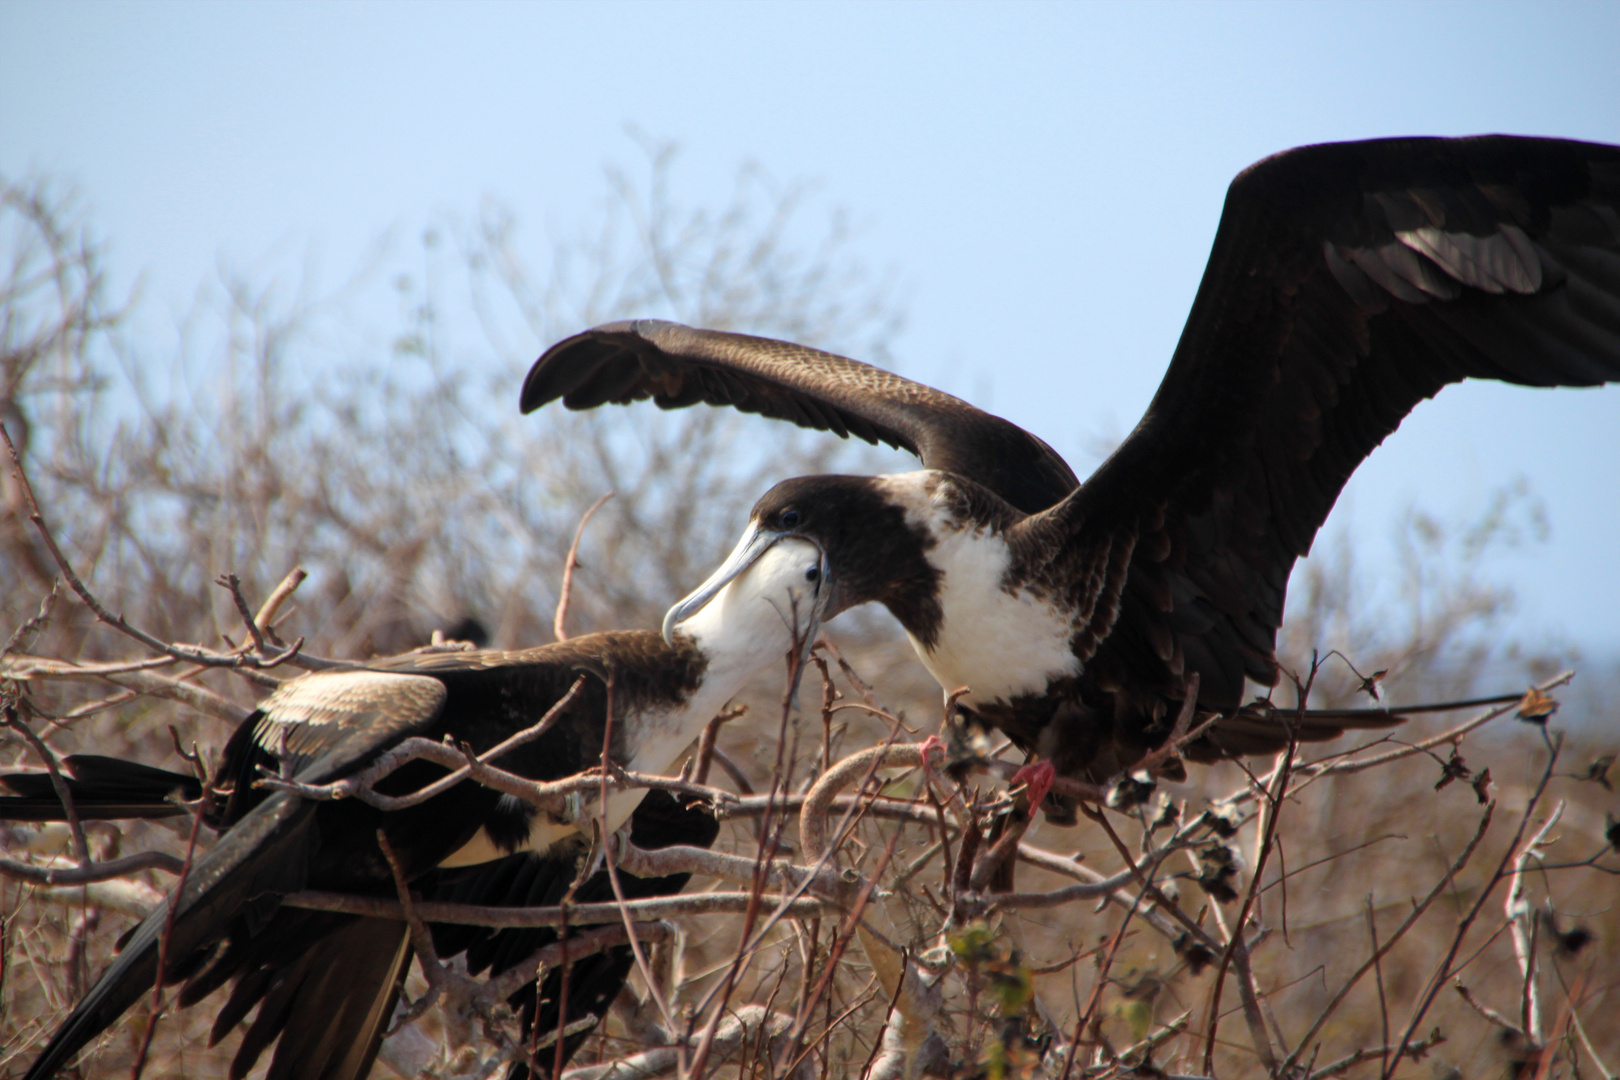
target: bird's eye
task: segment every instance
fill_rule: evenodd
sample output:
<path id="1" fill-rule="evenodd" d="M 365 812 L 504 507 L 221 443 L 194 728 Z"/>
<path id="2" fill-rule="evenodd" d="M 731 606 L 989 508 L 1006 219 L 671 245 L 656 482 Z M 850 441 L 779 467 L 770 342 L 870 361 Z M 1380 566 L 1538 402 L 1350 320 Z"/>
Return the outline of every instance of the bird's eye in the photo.
<path id="1" fill-rule="evenodd" d="M 805 574 L 805 579 L 810 582 L 815 582 L 820 579 L 821 573 L 819 567 L 810 567 Z"/>
<path id="2" fill-rule="evenodd" d="M 779 518 L 779 521 L 782 527 L 791 529 L 798 526 L 801 520 L 801 515 L 799 511 L 795 509 L 789 509 L 782 512 Z"/>

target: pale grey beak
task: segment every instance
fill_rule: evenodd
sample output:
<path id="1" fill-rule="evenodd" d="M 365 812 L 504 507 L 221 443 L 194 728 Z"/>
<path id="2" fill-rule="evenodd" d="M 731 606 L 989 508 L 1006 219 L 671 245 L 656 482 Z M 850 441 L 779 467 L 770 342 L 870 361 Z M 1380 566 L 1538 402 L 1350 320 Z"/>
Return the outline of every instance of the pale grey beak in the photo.
<path id="1" fill-rule="evenodd" d="M 712 599 L 730 582 L 742 573 L 772 546 L 789 534 L 761 528 L 751 522 L 739 543 L 721 566 L 698 588 L 669 609 L 662 623 L 662 635 L 666 643 L 671 643 L 675 626 L 697 612 Z"/>

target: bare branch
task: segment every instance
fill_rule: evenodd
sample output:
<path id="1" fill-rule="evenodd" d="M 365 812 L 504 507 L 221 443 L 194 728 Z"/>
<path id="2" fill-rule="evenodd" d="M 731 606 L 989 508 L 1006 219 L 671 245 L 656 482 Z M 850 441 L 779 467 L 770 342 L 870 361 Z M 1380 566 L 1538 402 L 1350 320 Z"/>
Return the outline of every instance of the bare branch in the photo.
<path id="1" fill-rule="evenodd" d="M 1337 755 L 1331 763 L 1307 763 L 1294 768 L 1295 775 L 1303 780 L 1311 781 L 1324 776 L 1353 774 L 1420 754 L 1424 754 L 1438 746 L 1457 743 L 1466 734 L 1501 716 L 1513 711 L 1524 695 L 1520 695 L 1507 704 L 1487 710 L 1462 724 L 1434 736 L 1386 753 L 1367 758 L 1339 760 L 1343 755 Z M 1573 670 L 1566 670 L 1536 685 L 1535 689 L 1545 692 L 1567 683 L 1574 675 Z M 1253 793 L 1247 789 L 1223 801 L 1231 806 L 1253 798 Z M 1296 792 L 1305 786 L 1302 782 L 1292 790 Z"/>
<path id="2" fill-rule="evenodd" d="M 1386 1058 L 1396 1048 L 1387 1044 L 1374 1047 L 1365 1047 L 1309 1073 L 1308 1080 L 1322 1080 L 1341 1075 L 1355 1066 L 1364 1062 Z M 1447 1040 L 1437 1029 L 1424 1039 L 1406 1044 L 1402 1049 L 1405 1054 L 1414 1058 L 1420 1058 L 1431 1049 Z"/>
<path id="3" fill-rule="evenodd" d="M 1296 1065 L 1301 1054 L 1313 1041 L 1351 990 L 1383 956 L 1387 954 L 1453 881 L 1470 860 L 1489 827 L 1496 805 L 1493 800 L 1486 808 L 1473 835 L 1463 850 L 1429 892 L 1417 903 L 1392 935 L 1384 941 L 1379 950 L 1367 959 L 1338 990 L 1278 1069 L 1284 1073 Z"/>
<path id="4" fill-rule="evenodd" d="M 556 790 L 559 785 L 538 783 L 510 773 L 488 767 L 487 763 L 545 733 L 568 707 L 588 678 L 581 674 L 566 693 L 535 724 L 515 734 L 480 756 L 472 757 L 455 748 L 423 738 L 409 738 L 376 759 L 372 765 L 347 779 L 323 785 L 306 785 L 268 774 L 256 782 L 261 786 L 290 791 L 312 800 L 333 800 L 353 797 L 385 811 L 404 809 L 425 802 L 469 778 L 541 805 L 553 805 L 558 798 L 591 785 Z M 373 786 L 406 764 L 421 757 L 455 769 L 450 774 L 412 794 L 395 797 L 376 793 Z"/>
<path id="5" fill-rule="evenodd" d="M 557 641 L 567 640 L 566 621 L 572 590 L 574 572 L 580 565 L 577 556 L 584 531 L 589 521 L 599 508 L 614 496 L 614 492 L 610 491 L 597 499 L 582 515 L 567 553 L 553 625 L 554 636 Z"/>
<path id="6" fill-rule="evenodd" d="M 115 859 L 97 862 L 93 861 L 74 868 L 46 867 L 7 858 L 0 858 L 0 875 L 44 886 L 73 886 L 108 880 L 147 870 L 158 870 L 176 875 L 182 871 L 183 860 L 161 851 L 146 851 Z"/>
<path id="7" fill-rule="evenodd" d="M 297 589 L 307 579 L 308 573 L 301 567 L 294 567 L 270 593 L 252 619 L 252 624 L 265 633 L 273 633 L 272 627 L 281 608 Z"/>
<path id="8" fill-rule="evenodd" d="M 1213 1072 L 1213 1057 L 1220 1013 L 1219 1006 L 1223 981 L 1229 964 L 1238 970 L 1240 998 L 1254 1048 L 1268 1072 L 1276 1073 L 1276 1058 L 1257 1005 L 1258 996 L 1248 961 L 1248 951 L 1244 936 L 1249 916 L 1257 900 L 1267 860 L 1273 848 L 1282 805 L 1282 796 L 1286 792 L 1297 743 L 1291 732 L 1289 742 L 1276 769 L 1269 789 L 1264 789 L 1263 823 L 1259 830 L 1260 850 L 1242 906 L 1218 965 L 1211 1000 L 1203 1063 L 1205 1072 Z M 1303 702 L 1308 694 L 1308 686 L 1300 698 Z"/>
<path id="9" fill-rule="evenodd" d="M 100 621 L 133 638 L 154 651 L 182 660 L 207 666 L 222 667 L 272 667 L 290 658 L 296 648 L 270 661 L 244 655 L 218 653 L 211 650 L 170 644 L 131 624 L 121 615 L 113 615 L 84 584 L 61 551 L 43 517 L 19 455 L 4 424 L 0 421 L 0 441 L 4 442 L 13 465 L 13 474 L 24 496 L 28 518 L 38 531 L 53 559 L 75 593 Z"/>
<path id="10" fill-rule="evenodd" d="M 1461 981 L 1457 980 L 1452 985 L 1462 999 L 1466 1003 L 1488 1022 L 1504 1031 L 1512 1033 L 1522 1037 L 1524 1033 L 1517 1024 L 1478 999 Z"/>
<path id="11" fill-rule="evenodd" d="M 567 907 L 502 907 L 418 901 L 413 906 L 426 922 L 506 928 L 576 926 L 621 923 L 621 906 L 617 903 L 574 904 Z M 745 912 L 754 894 L 742 892 L 716 892 L 625 901 L 622 910 L 637 920 L 669 919 L 692 914 L 733 914 Z M 388 918 L 403 919 L 403 909 L 396 900 L 307 890 L 288 895 L 282 902 L 284 906 Z M 819 918 L 840 909 L 826 900 L 765 895 L 762 902 L 785 904 L 787 918 Z"/>
<path id="12" fill-rule="evenodd" d="M 792 1026 L 792 1018 L 780 1013 L 769 1012 L 763 1005 L 749 1005 L 739 1009 L 724 1018 L 716 1028 L 708 1044 L 710 1056 L 724 1062 L 743 1046 L 763 1040 L 775 1042 Z M 646 1080 L 675 1070 L 680 1062 L 680 1048 L 672 1046 L 652 1049 L 614 1061 L 572 1069 L 563 1074 L 563 1080 Z M 684 1044 L 692 1048 L 696 1043 L 689 1038 Z M 789 1075 L 797 1079 L 797 1073 Z"/>
<path id="13" fill-rule="evenodd" d="M 0 656 L 0 677 L 22 680 L 41 678 L 88 682 L 106 682 L 138 693 L 177 701 L 204 714 L 238 724 L 248 712 L 207 688 L 175 678 L 160 675 L 150 669 L 175 664 L 175 658 L 168 656 L 141 661 L 100 664 L 85 664 L 28 655 Z"/>
<path id="14" fill-rule="evenodd" d="M 62 806 L 71 837 L 75 856 L 81 867 L 88 866 L 90 862 L 90 850 L 70 790 L 63 777 L 55 754 L 33 731 L 19 713 L 18 707 L 10 700 L 5 700 L 2 706 L 5 724 L 17 732 L 46 766 L 53 790 Z"/>
<path id="15" fill-rule="evenodd" d="M 1392 1076 L 1416 1030 L 1441 988 L 1451 977 L 1450 969 L 1466 935 L 1498 883 L 1502 880 L 1506 866 L 1517 851 L 1536 808 L 1554 773 L 1561 744 L 1559 739 L 1554 744 L 1545 770 L 1527 805 L 1510 847 L 1460 923 L 1448 950 L 1438 966 L 1418 1004 L 1384 1071 L 1385 1078 Z"/>
<path id="16" fill-rule="evenodd" d="M 1526 897 L 1526 870 L 1531 859 L 1539 859 L 1541 845 L 1546 842 L 1547 834 L 1562 817 L 1566 803 L 1560 800 L 1546 820 L 1514 858 L 1509 879 L 1511 884 L 1504 902 L 1505 913 L 1508 920 L 1516 959 L 1520 968 L 1522 991 L 1520 1027 L 1533 1047 L 1543 1047 L 1542 1030 L 1536 968 L 1536 937 L 1539 923 Z"/>
<path id="17" fill-rule="evenodd" d="M 233 603 L 253 642 L 255 654 L 262 657 L 268 652 L 264 635 L 262 630 L 242 593 L 240 581 L 235 573 L 228 572 L 218 576 L 214 581 L 230 593 Z"/>
<path id="18" fill-rule="evenodd" d="M 800 814 L 800 840 L 804 858 L 819 861 L 827 850 L 826 833 L 826 819 L 837 793 L 861 776 L 868 775 L 881 766 L 900 767 L 916 767 L 924 764 L 920 744 L 889 744 L 863 751 L 846 757 L 822 776 L 806 796 Z"/>
<path id="19" fill-rule="evenodd" d="M 677 932 L 669 922 L 648 920 L 631 923 L 629 931 L 623 924 L 603 924 L 571 933 L 566 943 L 554 942 L 539 949 L 527 959 L 488 981 L 482 995 L 491 1003 L 505 1000 L 528 983 L 534 981 L 542 970 L 558 967 L 565 960 L 572 962 L 597 952 L 628 943 L 631 930 L 639 941 L 650 943 L 666 940 Z"/>
<path id="20" fill-rule="evenodd" d="M 158 942 L 157 975 L 154 981 L 151 1009 L 146 1019 L 144 1030 L 130 1074 L 132 1080 L 139 1080 L 143 1072 L 156 1028 L 163 1011 L 165 977 L 169 971 L 169 954 L 179 908 L 185 900 L 185 890 L 192 867 L 197 841 L 205 811 L 206 803 L 200 799 L 194 812 L 185 855 L 174 887 L 168 898 L 162 931 Z"/>

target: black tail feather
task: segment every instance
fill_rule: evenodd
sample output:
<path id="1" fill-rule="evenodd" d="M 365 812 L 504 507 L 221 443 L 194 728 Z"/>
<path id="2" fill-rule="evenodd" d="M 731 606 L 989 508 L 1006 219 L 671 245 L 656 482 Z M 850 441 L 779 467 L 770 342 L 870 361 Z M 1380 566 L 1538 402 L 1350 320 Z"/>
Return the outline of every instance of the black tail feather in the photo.
<path id="1" fill-rule="evenodd" d="M 1291 742 L 1310 743 L 1332 740 L 1352 730 L 1380 730 L 1404 724 L 1409 717 L 1404 712 L 1384 709 L 1295 710 L 1273 707 L 1262 701 L 1220 718 L 1211 730 L 1188 746 L 1185 756 L 1192 761 L 1209 762 L 1244 756 L 1276 753 L 1286 749 Z"/>
<path id="2" fill-rule="evenodd" d="M 202 795 L 202 784 L 193 776 L 102 755 L 72 755 L 63 759 L 64 776 L 76 813 L 81 820 L 105 820 L 172 817 L 189 813 L 177 800 L 194 801 Z M 0 820 L 23 821 L 66 821 L 66 813 L 49 774 L 40 770 L 0 775 L 0 784 L 16 794 L 0 797 Z"/>
<path id="3" fill-rule="evenodd" d="M 296 961 L 276 973 L 231 1065 L 230 1080 L 243 1080 L 265 1047 L 280 1035 L 266 1080 L 361 1080 L 368 1074 L 389 1025 L 411 955 L 406 924 L 391 920 L 360 917 L 317 948 L 305 950 Z"/>

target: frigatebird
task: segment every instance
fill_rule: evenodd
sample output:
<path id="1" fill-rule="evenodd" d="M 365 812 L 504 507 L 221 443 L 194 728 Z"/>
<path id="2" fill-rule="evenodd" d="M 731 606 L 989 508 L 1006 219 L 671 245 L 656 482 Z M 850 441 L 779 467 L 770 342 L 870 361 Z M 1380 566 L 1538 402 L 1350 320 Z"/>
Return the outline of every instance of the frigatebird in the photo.
<path id="1" fill-rule="evenodd" d="M 258 1007 L 230 1067 L 233 1080 L 244 1076 L 273 1041 L 278 1044 L 268 1075 L 276 1080 L 354 1080 L 367 1075 L 387 1026 L 411 955 L 407 927 L 400 921 L 281 906 L 283 897 L 305 888 L 393 897 L 397 886 L 378 834 L 386 836 L 407 881 L 429 883 L 439 898 L 506 905 L 555 902 L 575 876 L 575 863 L 596 828 L 609 835 L 631 819 L 632 838 L 654 846 L 712 842 L 718 825 L 703 809 L 685 810 L 664 794 L 619 791 L 599 802 L 581 798 L 579 816 L 566 820 L 467 780 L 412 807 L 385 812 L 357 799 L 317 800 L 257 784 L 266 772 L 312 786 L 354 775 L 407 737 L 449 738 L 479 754 L 530 727 L 568 697 L 549 728 L 495 760 L 498 767 L 538 781 L 561 778 L 600 764 L 605 746 L 614 763 L 633 770 L 663 774 L 752 673 L 812 643 L 828 592 L 825 557 L 802 540 L 774 548 L 705 610 L 680 623 L 668 642 L 652 630 L 598 633 L 523 651 L 427 651 L 304 675 L 280 685 L 238 728 L 225 749 L 212 796 L 190 778 L 150 768 L 124 769 L 106 759 L 70 760 L 85 817 L 164 816 L 164 796 L 210 797 L 205 811 L 224 834 L 190 866 L 170 930 L 165 981 L 185 980 L 178 999 L 186 1006 L 235 980 L 212 1031 L 216 1041 Z M 45 1080 L 152 988 L 169 917 L 166 902 L 131 931 L 120 954 L 55 1033 L 25 1076 Z M 439 927 L 436 937 L 450 949 L 468 951 L 471 968 L 504 970 L 546 942 L 544 931 L 491 933 Z M 570 993 L 570 1005 L 600 1017 L 629 970 L 623 952 L 588 964 Z M 56 794 L 38 773 L 5 779 L 18 796 L 0 800 L 0 817 L 41 818 Z M 442 767 L 417 759 L 375 784 L 385 796 L 416 791 L 447 773 Z M 626 893 L 679 891 L 685 876 L 643 881 L 624 875 Z M 535 1026 L 558 1023 L 553 1000 L 536 1017 L 533 989 L 515 1004 Z"/>
<path id="2" fill-rule="evenodd" d="M 1244 706 L 1245 679 L 1273 687 L 1280 676 L 1274 648 L 1288 579 L 1353 471 L 1418 402 L 1467 377 L 1537 386 L 1590 386 L 1620 379 L 1620 147 L 1549 139 L 1491 136 L 1456 139 L 1404 138 L 1300 147 L 1260 161 L 1232 181 L 1207 267 L 1168 370 L 1143 419 L 1084 484 L 1040 438 L 952 396 L 865 364 L 792 343 L 644 320 L 605 325 L 560 342 L 537 359 L 522 389 L 525 412 L 557 399 L 575 409 L 650 399 L 664 408 L 716 404 L 906 449 L 921 457 L 922 471 L 879 477 L 819 476 L 785 480 L 760 498 L 738 547 L 711 578 L 669 612 L 668 627 L 697 609 L 780 537 L 811 537 L 828 553 L 835 581 L 828 614 L 876 600 L 901 621 L 923 663 L 946 690 L 968 687 L 963 713 L 1000 730 L 1044 763 L 1029 778 L 1049 783 L 1052 773 L 1103 783 L 1166 742 L 1196 674 L 1198 713 L 1223 716 L 1184 752 L 1199 761 L 1277 750 L 1293 739 L 1332 738 L 1354 719 L 1293 721 Z"/>

